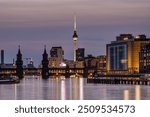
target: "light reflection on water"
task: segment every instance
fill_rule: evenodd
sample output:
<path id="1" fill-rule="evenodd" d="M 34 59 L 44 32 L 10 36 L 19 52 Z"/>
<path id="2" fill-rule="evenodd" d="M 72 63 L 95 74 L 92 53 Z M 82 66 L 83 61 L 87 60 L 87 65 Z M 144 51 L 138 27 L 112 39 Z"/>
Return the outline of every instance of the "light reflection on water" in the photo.
<path id="1" fill-rule="evenodd" d="M 140 88 L 141 86 L 140 85 L 136 85 L 135 88 L 135 92 L 136 92 L 135 96 L 135 100 L 140 100 L 141 98 L 141 92 Z"/>
<path id="2" fill-rule="evenodd" d="M 0 99 L 3 100 L 3 99 L 10 100 L 61 100 L 59 99 L 66 100 L 124 100 L 122 99 L 131 100 L 139 100 L 150 99 L 150 86 L 138 85 L 125 85 L 95 84 L 87 84 L 86 78 L 82 78 L 58 79 L 50 79 L 46 80 L 29 78 L 24 78 L 19 84 L 5 85 L 0 84 Z"/>

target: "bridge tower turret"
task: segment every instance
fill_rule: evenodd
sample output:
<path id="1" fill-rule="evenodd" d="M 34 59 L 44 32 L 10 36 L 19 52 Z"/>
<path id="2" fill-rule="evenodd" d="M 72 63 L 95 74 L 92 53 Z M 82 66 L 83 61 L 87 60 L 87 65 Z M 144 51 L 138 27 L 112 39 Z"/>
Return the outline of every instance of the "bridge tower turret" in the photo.
<path id="1" fill-rule="evenodd" d="M 45 46 L 43 55 L 41 56 L 43 56 L 42 63 L 42 77 L 43 79 L 47 79 L 49 76 L 49 74 L 48 70 L 49 72 L 48 67 L 48 55 L 46 51 L 46 46 Z"/>
<path id="2" fill-rule="evenodd" d="M 20 49 L 20 45 L 19 47 L 17 55 L 16 66 L 16 74 L 20 80 L 21 79 L 23 78 L 23 64 L 22 55 Z"/>

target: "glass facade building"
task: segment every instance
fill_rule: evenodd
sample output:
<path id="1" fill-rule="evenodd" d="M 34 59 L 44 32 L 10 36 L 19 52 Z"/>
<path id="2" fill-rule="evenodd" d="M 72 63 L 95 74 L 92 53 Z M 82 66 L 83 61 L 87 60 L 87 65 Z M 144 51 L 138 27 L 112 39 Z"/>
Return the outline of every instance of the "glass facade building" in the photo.
<path id="1" fill-rule="evenodd" d="M 83 61 L 85 56 L 85 49 L 83 48 L 78 48 L 76 51 L 76 57 L 77 61 Z"/>
<path id="2" fill-rule="evenodd" d="M 146 36 L 144 35 L 139 35 L 135 37 L 130 34 L 122 34 L 119 36 L 117 36 L 116 41 L 113 41 L 109 44 L 107 44 L 106 52 L 107 73 L 114 74 L 128 74 L 139 73 L 140 66 L 139 63 L 139 55 L 141 48 L 145 45 L 150 43 L 150 39 L 146 38 Z"/>
<path id="3" fill-rule="evenodd" d="M 127 44 L 123 44 L 119 45 L 113 45 L 108 47 L 108 50 L 109 54 L 108 59 L 110 66 L 110 70 L 127 70 Z"/>

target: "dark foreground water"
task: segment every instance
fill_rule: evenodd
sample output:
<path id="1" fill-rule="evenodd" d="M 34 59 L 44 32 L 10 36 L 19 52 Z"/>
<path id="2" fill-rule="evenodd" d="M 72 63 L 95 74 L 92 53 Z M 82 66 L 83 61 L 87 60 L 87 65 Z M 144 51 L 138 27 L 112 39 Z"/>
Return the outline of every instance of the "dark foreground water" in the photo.
<path id="1" fill-rule="evenodd" d="M 123 100 L 125 99 L 136 100 L 136 99 L 141 100 L 150 99 L 150 86 L 146 86 L 140 85 L 142 86 L 136 85 L 119 85 L 99 84 L 87 84 L 87 79 L 85 78 L 78 78 L 80 79 L 75 78 L 60 80 L 62 79 L 54 79 L 42 80 L 41 78 L 35 79 L 38 77 L 26 77 L 18 84 L 13 84 L 9 85 L 3 84 L 5 85 L 0 84 L 0 99 L 3 100 L 62 100 L 111 100 Z"/>

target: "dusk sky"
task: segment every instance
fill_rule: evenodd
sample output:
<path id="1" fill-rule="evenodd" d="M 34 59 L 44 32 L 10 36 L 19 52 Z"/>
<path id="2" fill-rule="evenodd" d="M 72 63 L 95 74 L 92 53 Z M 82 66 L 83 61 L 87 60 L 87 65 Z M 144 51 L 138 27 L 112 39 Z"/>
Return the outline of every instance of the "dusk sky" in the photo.
<path id="1" fill-rule="evenodd" d="M 77 47 L 84 47 L 87 54 L 100 55 L 104 55 L 106 51 L 106 44 L 110 43 L 110 41 L 115 40 L 116 36 L 122 33 L 131 33 L 134 35 L 145 34 L 150 38 L 150 0 L 0 0 L 0 49 L 5 49 L 5 62 L 11 63 L 13 58 L 16 58 L 17 49 L 20 44 L 23 58 L 32 57 L 36 64 L 41 62 L 44 45 L 46 45 L 48 53 L 52 46 L 62 46 L 65 52 L 65 58 L 69 59 L 73 59 L 73 41 L 72 37 L 73 33 L 73 15 L 76 14 L 77 18 L 77 31 L 79 38 L 77 42 Z"/>

